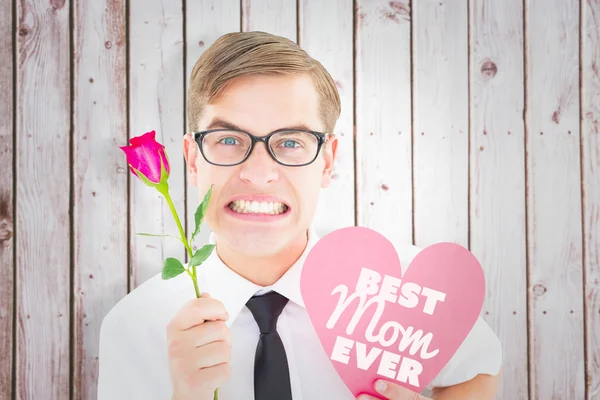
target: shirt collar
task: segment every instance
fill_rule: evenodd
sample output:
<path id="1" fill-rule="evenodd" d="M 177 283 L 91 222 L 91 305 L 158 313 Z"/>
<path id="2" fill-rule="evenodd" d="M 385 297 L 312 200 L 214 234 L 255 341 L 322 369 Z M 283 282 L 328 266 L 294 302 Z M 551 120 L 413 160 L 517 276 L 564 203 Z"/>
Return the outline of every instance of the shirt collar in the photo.
<path id="1" fill-rule="evenodd" d="M 222 302 L 230 316 L 226 324 L 230 326 L 244 307 L 247 301 L 258 292 L 276 291 L 301 307 L 305 307 L 301 294 L 300 285 L 300 280 L 303 264 L 310 251 L 319 239 L 312 224 L 308 231 L 308 241 L 305 249 L 299 258 L 277 282 L 270 286 L 264 287 L 253 283 L 238 274 L 225 265 L 214 250 L 204 264 L 206 281 L 206 287 L 199 289 L 210 294 L 213 298 Z M 215 243 L 215 236 L 211 233 L 209 240 L 210 245 Z"/>

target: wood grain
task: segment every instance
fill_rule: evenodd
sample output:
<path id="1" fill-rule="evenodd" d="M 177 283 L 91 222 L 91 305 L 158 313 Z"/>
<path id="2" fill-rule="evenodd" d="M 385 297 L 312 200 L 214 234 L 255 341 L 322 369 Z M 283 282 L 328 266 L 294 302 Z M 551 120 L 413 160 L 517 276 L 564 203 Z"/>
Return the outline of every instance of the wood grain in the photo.
<path id="1" fill-rule="evenodd" d="M 130 101 L 130 137 L 139 136 L 153 129 L 156 133 L 156 140 L 165 145 L 170 165 L 169 192 L 181 221 L 185 218 L 184 158 L 182 152 L 182 140 L 184 129 L 183 24 L 182 3 L 178 1 L 144 0 L 131 0 L 129 6 L 130 85 L 128 89 Z M 174 257 L 184 262 L 186 253 L 183 244 L 174 237 L 179 237 L 178 228 L 164 197 L 132 176 L 130 180 L 131 240 L 130 264 L 131 268 L 130 286 L 131 290 L 162 270 L 163 261 L 168 257 Z M 136 235 L 136 233 L 167 234 L 175 236 L 162 238 Z"/>
<path id="2" fill-rule="evenodd" d="M 242 31 L 262 31 L 285 37 L 293 41 L 297 42 L 297 29 L 296 0 L 241 0 L 242 8 Z"/>
<path id="3" fill-rule="evenodd" d="M 448 240 L 468 247 L 468 47 L 468 29 L 467 2 L 428 0 L 413 3 L 413 72 L 414 82 L 413 93 L 414 123 L 413 153 L 414 183 L 414 226 L 415 244 L 421 248 L 436 242 Z"/>
<path id="4" fill-rule="evenodd" d="M 98 367 L 98 345 L 101 322 L 110 309 L 127 293 L 127 274 L 128 250 L 127 177 L 129 173 L 124 155 L 118 147 L 127 144 L 126 38 L 125 29 L 125 0 L 74 2 L 74 36 L 73 91 L 74 205 L 74 288 L 73 364 L 74 368 L 73 399 L 95 398 Z"/>
<path id="5" fill-rule="evenodd" d="M 14 281 L 13 275 L 15 271 L 14 248 L 14 213 L 13 204 L 14 198 L 13 185 L 14 181 L 13 160 L 14 155 L 13 142 L 13 37 L 13 1 L 5 1 L 0 4 L 0 13 L 3 17 L 0 21 L 0 54 L 6 55 L 0 58 L 0 111 L 0 163 L 3 167 L 0 176 L 0 398 L 12 398 L 13 331 Z"/>
<path id="6" fill-rule="evenodd" d="M 529 0 L 526 3 L 526 77 L 527 171 L 527 206 L 529 267 L 530 395 L 531 399 L 584 399 L 584 376 L 583 321 L 581 193 L 579 116 L 579 6 L 578 2 Z"/>
<path id="7" fill-rule="evenodd" d="M 192 70 L 201 54 L 217 39 L 224 34 L 230 32 L 237 32 L 241 31 L 240 16 L 240 0 L 199 0 L 197 1 L 188 1 L 186 11 L 186 67 L 185 71 L 186 77 L 186 91 L 189 84 L 189 78 Z M 195 227 L 194 218 L 195 212 L 205 193 L 199 193 L 199 189 L 191 184 L 187 168 L 185 168 L 187 187 L 186 197 L 187 201 L 186 230 L 188 237 Z M 203 223 L 192 247 L 194 251 L 208 242 L 210 231 L 209 227 Z"/>
<path id="8" fill-rule="evenodd" d="M 408 1 L 389 2 L 385 0 L 371 1 L 358 1 L 356 13 L 356 115 L 357 224 L 375 229 L 395 244 L 412 244 L 412 204 L 411 63 L 410 9 Z"/>
<path id="9" fill-rule="evenodd" d="M 374 228 L 395 242 L 424 246 L 445 239 L 469 246 L 485 269 L 487 289 L 483 315 L 503 343 L 504 363 L 500 399 L 600 399 L 600 0 L 526 0 L 412 1 L 369 0 L 346 1 L 292 0 L 107 1 L 17 0 L 0 2 L 0 121 L 0 312 L 0 398 L 81 399 L 96 398 L 98 335 L 103 316 L 124 296 L 159 271 L 166 256 L 185 257 L 179 240 L 142 237 L 134 233 L 178 234 L 172 216 L 162 197 L 131 176 L 119 146 L 153 128 L 167 149 L 171 164 L 171 194 L 189 233 L 201 195 L 186 179 L 181 140 L 186 126 L 184 104 L 188 76 L 201 53 L 225 32 L 260 29 L 290 38 L 323 64 L 338 83 L 343 111 L 335 131 L 342 140 L 332 188 L 324 190 L 315 223 L 319 236 L 353 223 Z M 204 225 L 195 243 L 206 243 L 210 231 Z M 72 5 L 74 32 L 69 28 Z"/>
<path id="10" fill-rule="evenodd" d="M 17 2 L 17 61 L 16 146 L 15 150 L 16 164 L 15 178 L 17 182 L 16 202 L 16 314 L 16 387 L 14 396 L 21 399 L 69 399 L 70 371 L 70 253 L 71 234 L 69 221 L 70 163 L 69 159 L 70 99 L 69 2 L 31 0 Z"/>
<path id="11" fill-rule="evenodd" d="M 299 4 L 299 45 L 324 66 L 335 81 L 340 95 L 342 111 L 334 130 L 339 139 L 338 152 L 332 175 L 332 182 L 329 188 L 322 191 L 320 202 L 316 213 L 314 226 L 319 237 L 339 228 L 355 225 L 354 140 L 353 108 L 354 104 L 353 71 L 353 11 L 352 2 L 341 0 L 322 1 L 318 0 L 302 0 Z"/>
<path id="12" fill-rule="evenodd" d="M 484 0 L 471 0 L 470 5 L 470 182 L 470 248 L 483 267 L 486 279 L 486 295 L 482 315 L 498 336 L 503 346 L 503 378 L 498 399 L 524 399 L 528 398 L 527 321 L 527 283 L 525 189 L 524 103 L 523 48 L 523 8 L 521 0 L 502 1 Z"/>
<path id="13" fill-rule="evenodd" d="M 582 88 L 582 159 L 584 249 L 585 286 L 587 340 L 586 344 L 587 354 L 587 400 L 600 399 L 600 71 L 600 0 L 585 0 L 582 4 L 581 34 L 582 50 L 581 58 L 582 62 L 581 76 Z"/>

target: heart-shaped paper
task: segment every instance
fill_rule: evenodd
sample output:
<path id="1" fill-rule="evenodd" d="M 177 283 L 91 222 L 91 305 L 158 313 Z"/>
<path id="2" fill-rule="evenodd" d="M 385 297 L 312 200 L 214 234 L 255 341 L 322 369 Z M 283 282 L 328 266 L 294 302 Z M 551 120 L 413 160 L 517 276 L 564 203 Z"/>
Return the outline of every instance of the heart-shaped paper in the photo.
<path id="1" fill-rule="evenodd" d="M 467 249 L 452 243 L 437 243 L 420 251 L 402 277 L 400 262 L 394 247 L 384 236 L 370 229 L 362 227 L 350 227 L 337 230 L 321 238 L 312 249 L 305 260 L 301 277 L 301 292 L 307 310 L 324 350 L 338 373 L 354 396 L 364 393 L 376 395 L 373 386 L 376 379 L 383 379 L 394 382 L 419 393 L 434 379 L 455 353 L 473 327 L 481 311 L 485 292 L 484 272 L 477 260 Z"/>

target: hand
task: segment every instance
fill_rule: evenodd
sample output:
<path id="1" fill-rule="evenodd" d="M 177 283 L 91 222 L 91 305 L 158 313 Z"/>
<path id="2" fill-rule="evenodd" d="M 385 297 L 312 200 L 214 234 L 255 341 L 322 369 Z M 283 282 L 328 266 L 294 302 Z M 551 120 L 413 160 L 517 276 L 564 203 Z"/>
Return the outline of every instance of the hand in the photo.
<path id="1" fill-rule="evenodd" d="M 382 380 L 377 380 L 374 386 L 376 391 L 383 396 L 384 399 L 393 400 L 433 400 L 428 398 L 401 386 L 391 382 Z M 362 394 L 356 400 L 379 400 L 379 398 L 368 395 Z"/>
<path id="2" fill-rule="evenodd" d="M 216 389 L 229 379 L 230 373 L 230 360 L 231 338 L 230 332 L 224 321 L 228 320 L 228 315 L 222 303 L 213 299 L 208 294 L 203 294 L 200 298 L 194 299 L 185 304 L 167 326 L 167 337 L 169 366 L 173 390 L 172 400 L 212 400 Z"/>

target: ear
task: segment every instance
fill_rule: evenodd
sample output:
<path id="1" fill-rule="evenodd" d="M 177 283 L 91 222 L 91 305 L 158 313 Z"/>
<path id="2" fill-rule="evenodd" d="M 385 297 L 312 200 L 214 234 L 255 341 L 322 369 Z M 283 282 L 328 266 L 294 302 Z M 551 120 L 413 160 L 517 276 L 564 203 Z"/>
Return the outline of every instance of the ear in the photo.
<path id="1" fill-rule="evenodd" d="M 323 146 L 323 155 L 325 163 L 322 175 L 322 180 L 321 187 L 326 188 L 330 186 L 332 173 L 334 165 L 336 159 L 338 143 L 338 138 L 332 134 L 328 138 L 326 143 Z"/>
<path id="2" fill-rule="evenodd" d="M 188 173 L 190 177 L 191 182 L 193 186 L 197 186 L 197 170 L 196 165 L 198 154 L 198 147 L 191 134 L 185 134 L 183 142 L 183 151 L 187 167 Z"/>

